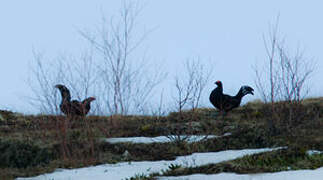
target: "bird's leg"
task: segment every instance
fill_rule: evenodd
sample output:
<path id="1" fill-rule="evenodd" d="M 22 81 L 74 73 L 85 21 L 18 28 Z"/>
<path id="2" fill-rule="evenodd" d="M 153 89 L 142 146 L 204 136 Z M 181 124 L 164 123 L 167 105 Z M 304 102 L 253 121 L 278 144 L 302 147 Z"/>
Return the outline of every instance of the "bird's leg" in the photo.
<path id="1" fill-rule="evenodd" d="M 217 121 L 219 121 L 219 122 L 220 123 L 216 123 L 219 125 L 216 125 L 220 128 L 222 126 L 223 119 L 224 118 L 221 119 L 221 116 L 223 116 L 223 112 L 220 110 L 219 110 L 216 117 Z M 220 120 L 221 121 L 222 121 L 221 123 Z"/>
<path id="2" fill-rule="evenodd" d="M 219 119 L 222 119 L 223 121 L 223 111 L 219 111 Z"/>
<path id="3" fill-rule="evenodd" d="M 217 118 L 218 114 L 218 112 L 216 111 L 210 111 L 207 116 L 209 117 L 207 118 L 213 119 L 213 120 Z"/>
<path id="4" fill-rule="evenodd" d="M 67 130 L 71 128 L 71 120 L 73 117 L 69 114 L 68 114 L 65 119 L 65 126 Z"/>
<path id="5" fill-rule="evenodd" d="M 221 121 L 221 123 L 219 124 L 221 128 L 220 128 L 222 132 L 221 131 L 222 135 L 224 133 L 224 129 L 223 131 L 225 124 L 225 119 L 224 119 L 227 113 L 224 111 L 220 111 L 221 113 L 221 118 L 222 116 Z"/>
<path id="6" fill-rule="evenodd" d="M 227 114 L 228 113 L 224 111 L 222 114 L 222 118 L 224 121 L 224 118 Z"/>

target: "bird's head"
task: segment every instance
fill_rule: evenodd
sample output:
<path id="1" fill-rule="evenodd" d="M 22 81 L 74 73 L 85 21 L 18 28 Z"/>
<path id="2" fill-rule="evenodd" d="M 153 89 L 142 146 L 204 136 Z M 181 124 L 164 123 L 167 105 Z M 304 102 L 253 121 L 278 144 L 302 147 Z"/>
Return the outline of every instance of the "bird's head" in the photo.
<path id="1" fill-rule="evenodd" d="M 253 91 L 255 90 L 249 86 L 245 86 L 247 85 L 241 87 L 241 88 L 243 96 L 244 95 L 250 94 L 254 95 Z"/>
<path id="2" fill-rule="evenodd" d="M 222 86 L 222 82 L 218 80 L 219 81 L 217 81 L 214 83 L 218 86 Z"/>

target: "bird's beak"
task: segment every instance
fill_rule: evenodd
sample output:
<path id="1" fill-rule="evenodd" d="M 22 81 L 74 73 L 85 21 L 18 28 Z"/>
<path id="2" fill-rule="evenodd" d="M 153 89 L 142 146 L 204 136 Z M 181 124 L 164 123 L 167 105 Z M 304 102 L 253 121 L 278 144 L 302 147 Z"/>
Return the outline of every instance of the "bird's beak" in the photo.
<path id="1" fill-rule="evenodd" d="M 249 92 L 253 95 L 254 95 L 253 91 Z"/>

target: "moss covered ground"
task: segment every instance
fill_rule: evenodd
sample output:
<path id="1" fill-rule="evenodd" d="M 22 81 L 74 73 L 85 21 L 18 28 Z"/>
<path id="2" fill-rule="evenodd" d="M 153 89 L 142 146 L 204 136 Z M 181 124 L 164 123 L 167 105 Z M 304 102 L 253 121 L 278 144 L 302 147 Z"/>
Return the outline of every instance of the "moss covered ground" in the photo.
<path id="1" fill-rule="evenodd" d="M 0 111 L 0 179 L 12 179 L 19 176 L 33 176 L 47 172 L 51 172 L 57 168 L 73 168 L 106 163 L 115 163 L 125 161 L 130 161 L 173 159 L 179 155 L 186 155 L 196 152 L 212 152 L 230 149 L 256 148 L 285 146 L 290 148 L 278 151 L 245 157 L 228 162 L 187 169 L 173 167 L 167 174 L 180 175 L 198 172 L 203 173 L 232 172 L 242 173 L 257 172 L 271 172 L 289 169 L 312 169 L 322 166 L 322 155 L 309 156 L 304 152 L 310 149 L 323 150 L 323 98 L 304 99 L 304 102 L 296 105 L 289 102 L 280 102 L 273 105 L 257 101 L 251 102 L 229 113 L 225 116 L 221 116 L 215 109 L 202 109 L 188 110 L 182 113 L 174 112 L 170 113 L 166 116 L 91 116 L 84 118 L 67 118 L 63 116 L 41 115 L 25 115 L 8 111 Z M 204 134 L 219 135 L 230 132 L 230 136 L 191 143 L 183 141 L 176 141 L 168 143 L 137 144 L 127 143 L 108 144 L 100 139 L 110 137 L 156 136 L 173 134 L 177 135 L 181 134 L 194 135 Z M 122 156 L 126 150 L 132 155 L 127 157 Z"/>

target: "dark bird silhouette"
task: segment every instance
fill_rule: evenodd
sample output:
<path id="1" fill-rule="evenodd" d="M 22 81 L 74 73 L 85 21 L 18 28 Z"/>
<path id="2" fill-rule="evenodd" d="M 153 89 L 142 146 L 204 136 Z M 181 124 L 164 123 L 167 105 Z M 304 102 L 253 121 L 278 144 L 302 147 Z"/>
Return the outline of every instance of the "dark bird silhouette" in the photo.
<path id="1" fill-rule="evenodd" d="M 249 86 L 242 86 L 239 91 L 235 96 L 231 96 L 229 95 L 223 94 L 223 88 L 222 83 L 221 81 L 217 81 L 214 83 L 218 86 L 211 92 L 209 99 L 213 106 L 220 110 L 221 112 L 225 112 L 226 113 L 230 111 L 235 108 L 239 107 L 242 99 L 245 95 L 250 94 L 254 95 L 253 94 L 254 89 Z"/>
<path id="2" fill-rule="evenodd" d="M 87 114 L 90 110 L 90 103 L 96 99 L 93 97 L 86 98 L 86 99 L 81 102 L 74 100 L 71 101 L 71 97 L 69 89 L 66 86 L 59 84 L 55 86 L 55 87 L 59 89 L 60 93 L 61 93 L 62 99 L 60 106 L 60 110 L 66 115 L 77 116 L 86 116 Z"/>

